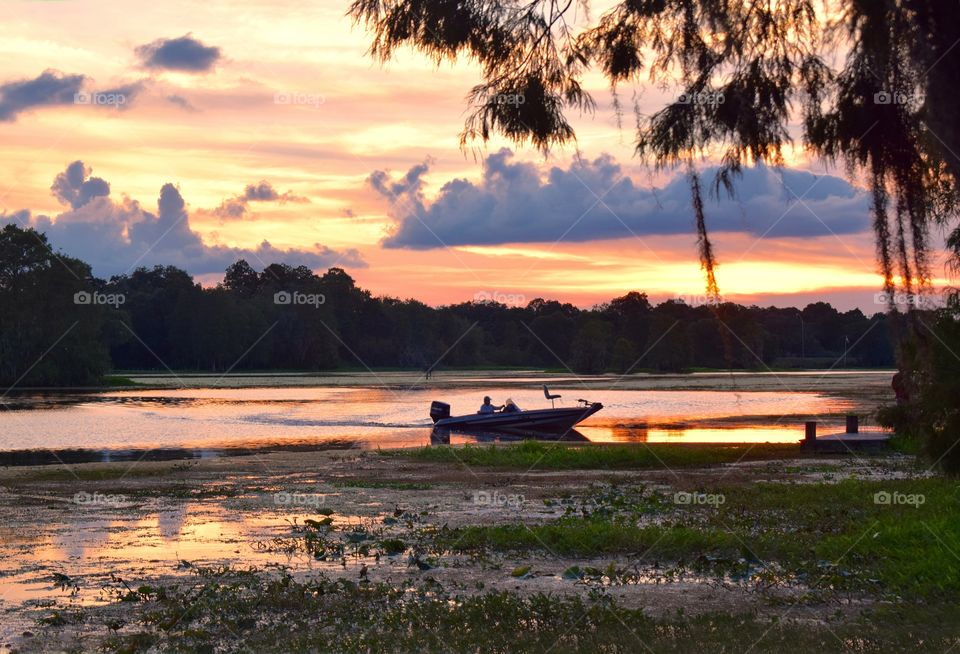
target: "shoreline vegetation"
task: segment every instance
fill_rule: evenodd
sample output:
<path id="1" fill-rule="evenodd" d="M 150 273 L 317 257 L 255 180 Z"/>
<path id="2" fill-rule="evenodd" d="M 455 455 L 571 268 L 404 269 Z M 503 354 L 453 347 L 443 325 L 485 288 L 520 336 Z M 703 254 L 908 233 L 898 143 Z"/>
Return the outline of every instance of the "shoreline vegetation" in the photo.
<path id="1" fill-rule="evenodd" d="M 786 372 L 807 372 L 814 373 L 827 371 L 848 372 L 895 372 L 895 366 L 879 367 L 863 367 L 849 366 L 841 368 L 835 366 L 827 365 L 822 367 L 789 367 L 781 368 L 762 366 L 751 368 L 718 368 L 702 367 L 688 368 L 677 371 L 659 371 L 654 369 L 636 368 L 627 374 L 634 375 L 667 376 L 698 374 L 756 374 Z M 254 369 L 236 373 L 230 373 L 225 376 L 308 376 L 391 372 L 421 375 L 423 370 L 410 367 L 382 367 L 342 366 L 318 371 L 308 371 L 293 369 Z M 518 374 L 523 373 L 570 376 L 574 373 L 564 368 L 540 368 L 528 366 L 462 366 L 450 367 L 445 366 L 433 370 L 431 375 L 441 371 L 447 374 L 501 372 Z M 117 370 L 106 377 L 129 378 L 160 375 L 201 376 L 208 377 L 217 373 L 196 369 L 165 371 L 152 370 Z M 613 372 L 595 374 L 616 377 L 624 375 Z"/>
<path id="2" fill-rule="evenodd" d="M 426 462 L 498 468 L 541 469 L 546 470 L 607 469 L 694 468 L 747 461 L 757 461 L 788 457 L 798 454 L 798 443 L 772 444 L 644 444 L 639 447 L 634 444 L 576 444 L 534 441 L 506 445 L 467 445 L 456 447 L 445 445 L 381 451 L 383 455 L 403 457 Z"/>
<path id="3" fill-rule="evenodd" d="M 767 390 L 771 379 L 782 389 L 784 385 L 776 382 L 778 375 L 789 375 L 790 383 L 797 391 L 843 392 L 854 397 L 865 390 L 880 400 L 890 399 L 890 379 L 896 371 L 892 368 L 772 369 L 707 369 L 676 372 L 634 371 L 628 374 L 579 374 L 566 370 L 527 368 L 446 367 L 432 372 L 429 379 L 423 371 L 413 368 L 344 368 L 326 371 L 256 370 L 220 374 L 194 370 L 154 371 L 125 370 L 112 373 L 104 378 L 105 384 L 88 386 L 18 386 L 8 391 L 11 396 L 28 393 L 103 391 L 131 389 L 154 390 L 173 388 L 237 388 L 263 386 L 293 386 L 312 387 L 362 385 L 408 389 L 453 387 L 486 382 L 492 372 L 500 385 L 562 382 L 599 390 L 611 388 L 646 390 Z"/>
<path id="4" fill-rule="evenodd" d="M 435 376 L 501 372 L 510 375 L 528 374 L 540 376 L 549 383 L 551 376 L 596 382 L 649 379 L 654 380 L 692 378 L 696 376 L 806 374 L 813 376 L 827 374 L 888 373 L 892 376 L 897 371 L 891 367 L 850 367 L 838 369 L 834 365 L 819 367 L 778 368 L 774 367 L 740 368 L 694 368 L 671 372 L 648 369 L 637 369 L 625 374 L 612 373 L 580 374 L 561 368 L 540 369 L 505 366 L 500 367 L 488 366 L 445 367 L 440 371 L 431 371 L 429 380 L 422 371 L 415 368 L 393 367 L 368 368 L 346 367 L 317 371 L 261 369 L 223 375 L 200 370 L 176 370 L 170 371 L 144 370 L 116 371 L 103 376 L 99 385 L 49 385 L 33 386 L 21 385 L 7 390 L 7 394 L 27 393 L 105 391 L 130 389 L 151 390 L 167 388 L 175 381 L 182 386 L 188 386 L 187 381 L 194 379 L 203 380 L 195 388 L 231 388 L 256 386 L 255 379 L 269 380 L 267 386 L 279 378 L 287 380 L 303 380 L 302 386 L 324 386 L 324 381 L 346 376 L 367 377 L 366 381 L 376 383 L 378 375 L 393 374 L 409 375 L 415 385 L 428 386 Z M 166 380 L 158 385 L 155 380 Z M 207 383 L 212 379 L 216 384 Z"/>
<path id="5" fill-rule="evenodd" d="M 18 652 L 43 650 L 127 652 L 192 651 L 493 652 L 743 651 L 945 651 L 960 641 L 960 487 L 908 454 L 815 456 L 781 445 L 725 446 L 616 445 L 597 448 L 524 441 L 513 445 L 426 448 L 401 451 L 274 453 L 223 460 L 95 464 L 0 470 L 0 519 L 12 529 L 36 521 L 40 533 L 0 543 L 3 556 L 68 534 L 85 557 L 52 558 L 30 571 L 5 570 L 9 583 L 42 584 L 53 600 L 25 605 L 12 614 L 19 633 L 6 636 Z M 90 522 L 114 524 L 107 542 L 86 535 Z M 179 523 L 160 517 L 164 538 L 149 537 L 150 516 L 179 515 Z M 78 493 L 110 500 L 80 505 L 62 500 Z M 202 545 L 190 541 L 191 532 L 212 521 Z"/>
<path id="6" fill-rule="evenodd" d="M 10 310 L 0 317 L 0 347 L 9 354 L 0 361 L 0 385 L 21 387 L 89 387 L 101 385 L 105 375 L 125 376 L 124 370 L 199 370 L 215 374 L 264 370 L 335 371 L 343 368 L 440 370 L 524 368 L 562 370 L 577 374 L 686 371 L 701 369 L 755 370 L 800 366 L 889 368 L 894 365 L 893 322 L 880 303 L 869 317 L 858 309 L 839 311 L 826 302 L 813 302 L 802 309 L 752 306 L 679 297 L 654 304 L 644 292 L 632 291 L 589 308 L 540 297 L 476 293 L 474 300 L 435 308 L 411 298 L 378 297 L 358 286 L 345 270 L 333 267 L 318 275 L 306 267 L 272 263 L 259 272 L 242 259 L 229 266 L 217 286 L 203 287 L 187 272 L 172 266 L 142 268 L 106 280 L 95 278 L 88 263 L 51 250 L 45 234 L 7 224 L 0 232 L 0 253 L 8 253 L 0 265 L 17 273 L 0 291 L 0 303 Z"/>

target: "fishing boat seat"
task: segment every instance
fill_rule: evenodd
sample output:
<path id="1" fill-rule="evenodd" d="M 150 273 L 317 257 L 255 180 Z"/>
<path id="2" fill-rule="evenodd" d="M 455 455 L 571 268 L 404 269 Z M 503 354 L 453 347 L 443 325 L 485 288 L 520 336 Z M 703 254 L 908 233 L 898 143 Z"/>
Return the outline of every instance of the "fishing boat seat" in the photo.
<path id="1" fill-rule="evenodd" d="M 552 407 L 556 408 L 555 407 L 554 400 L 563 397 L 559 394 L 551 394 L 548 389 L 547 385 L 544 384 L 543 387 L 545 398 L 551 401 Z"/>

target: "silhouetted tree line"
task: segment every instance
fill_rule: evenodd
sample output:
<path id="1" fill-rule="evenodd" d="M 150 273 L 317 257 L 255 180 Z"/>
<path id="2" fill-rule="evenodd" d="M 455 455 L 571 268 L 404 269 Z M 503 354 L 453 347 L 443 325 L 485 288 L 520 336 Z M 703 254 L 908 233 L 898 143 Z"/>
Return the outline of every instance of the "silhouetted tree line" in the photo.
<path id="1" fill-rule="evenodd" d="M 802 309 L 747 307 L 729 303 L 717 307 L 688 305 L 674 299 L 653 306 L 644 293 L 633 292 L 586 310 L 567 303 L 537 298 L 522 306 L 473 301 L 433 309 L 419 301 L 372 296 L 339 267 L 318 275 L 307 268 L 272 263 L 259 273 L 242 259 L 229 267 L 220 285 L 204 289 L 185 271 L 169 266 L 144 267 L 106 281 L 93 278 L 87 263 L 52 252 L 43 234 L 7 225 L 0 234 L 0 379 L 5 386 L 96 385 L 110 369 L 231 371 L 258 369 L 322 370 L 343 367 L 405 367 L 514 366 L 565 369 L 583 373 L 687 370 L 694 367 L 755 369 L 797 359 L 842 361 L 851 366 L 891 366 L 895 360 L 884 313 L 868 317 L 858 310 L 840 312 L 822 301 Z"/>

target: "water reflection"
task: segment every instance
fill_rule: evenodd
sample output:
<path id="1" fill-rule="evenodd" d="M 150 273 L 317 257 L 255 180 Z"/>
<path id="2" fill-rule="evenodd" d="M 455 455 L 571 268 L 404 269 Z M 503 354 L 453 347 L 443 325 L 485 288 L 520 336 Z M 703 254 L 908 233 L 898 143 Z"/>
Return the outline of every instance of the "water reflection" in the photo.
<path id="1" fill-rule="evenodd" d="M 187 448 L 100 449 L 35 449 L 0 451 L 0 466 L 25 466 L 100 462 L 104 463 L 120 462 L 160 461 L 190 459 L 204 459 L 229 456 L 245 456 L 276 451 L 309 451 L 358 448 L 362 444 L 351 440 L 290 440 L 282 442 L 268 439 L 258 442 L 242 442 L 235 445 L 216 448 L 207 447 Z"/>
<path id="2" fill-rule="evenodd" d="M 171 540 L 179 536 L 187 518 L 187 505 L 183 504 L 171 509 L 163 510 L 158 513 L 157 523 L 160 536 L 166 540 Z"/>
<path id="3" fill-rule="evenodd" d="M 77 525 L 77 529 L 56 533 L 51 540 L 48 552 L 57 554 L 57 560 L 78 560 L 100 551 L 107 546 L 110 538 L 110 532 L 119 522 L 107 518 L 95 515 L 88 515 L 81 526 Z"/>
<path id="4" fill-rule="evenodd" d="M 472 387 L 453 387 L 442 390 L 357 387 L 193 388 L 161 390 L 135 390 L 74 394 L 58 398 L 22 395 L 0 412 L 0 464 L 8 465 L 87 461 L 177 458 L 246 454 L 276 449 L 379 448 L 422 446 L 439 440 L 431 436 L 430 401 L 441 398 L 451 404 L 453 414 L 474 413 L 485 394 L 500 401 L 510 396 L 525 408 L 543 408 L 544 400 L 541 387 L 487 385 Z M 812 392 L 697 390 L 628 390 L 592 388 L 589 395 L 604 403 L 604 409 L 581 424 L 573 438 L 601 442 L 787 442 L 797 440 L 793 431 L 802 419 L 788 416 L 841 415 L 857 405 L 851 400 Z M 510 439 L 504 435 L 470 434 L 452 436 L 453 443 Z M 582 387 L 556 385 L 552 389 L 570 399 L 583 394 Z"/>
<path id="5" fill-rule="evenodd" d="M 587 439 L 593 442 L 622 443 L 636 442 L 659 443 L 796 443 L 803 439 L 803 432 L 795 426 L 782 425 L 776 426 L 708 427 L 692 427 L 685 425 L 677 425 L 654 428 L 581 427 Z"/>
<path id="6" fill-rule="evenodd" d="M 81 605 L 103 604 L 114 600 L 108 589 L 117 587 L 116 579 L 140 578 L 146 573 L 154 575 L 173 574 L 187 561 L 194 565 L 251 565 L 261 567 L 282 565 L 296 571 L 328 568 L 335 564 L 319 563 L 306 554 L 293 552 L 282 553 L 256 548 L 256 544 L 290 532 L 293 523 L 316 515 L 297 510 L 228 510 L 224 505 L 183 504 L 132 515 L 104 508 L 85 508 L 72 512 L 62 521 L 40 525 L 29 537 L 0 528 L 0 576 L 3 580 L 3 591 L 0 595 L 0 609 L 25 602 L 48 605 L 58 599 Z M 66 574 L 72 582 L 69 588 L 57 587 L 53 573 Z"/>
<path id="7" fill-rule="evenodd" d="M 311 514 L 274 511 L 250 512 L 231 511 L 222 506 L 207 506 L 185 503 L 134 516 L 101 509 L 84 509 L 73 514 L 69 520 L 47 528 L 46 534 L 32 536 L 28 548 L 14 540 L 5 540 L 0 546 L 3 553 L 0 575 L 6 578 L 25 574 L 32 575 L 38 563 L 48 570 L 62 570 L 73 576 L 114 573 L 113 562 L 140 568 L 147 563 L 158 572 L 172 569 L 185 559 L 199 564 L 238 560 L 254 563 L 261 557 L 266 562 L 276 557 L 261 556 L 252 544 L 283 532 L 293 519 L 302 520 Z"/>
<path id="8" fill-rule="evenodd" d="M 561 434 L 548 434 L 516 430 L 509 432 L 499 432 L 476 430 L 453 430 L 434 427 L 431 432 L 430 443 L 434 445 L 443 445 L 460 444 L 472 442 L 486 443 L 495 442 L 515 442 L 525 440 L 532 440 L 578 442 L 591 442 L 589 438 L 576 429 L 571 429 Z"/>

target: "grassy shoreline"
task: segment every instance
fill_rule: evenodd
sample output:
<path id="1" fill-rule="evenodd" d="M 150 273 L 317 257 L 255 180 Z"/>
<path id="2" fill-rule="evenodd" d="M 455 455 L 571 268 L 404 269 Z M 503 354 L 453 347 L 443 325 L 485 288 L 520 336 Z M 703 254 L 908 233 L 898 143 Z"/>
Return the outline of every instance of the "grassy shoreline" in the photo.
<path id="1" fill-rule="evenodd" d="M 665 469 L 710 466 L 745 461 L 753 461 L 802 456 L 797 443 L 773 444 L 622 444 L 597 443 L 577 444 L 557 442 L 525 441 L 514 445 L 488 445 L 440 446 L 380 451 L 383 455 L 405 457 L 428 462 L 528 469 L 535 467 L 542 469 L 634 469 L 657 468 Z"/>
<path id="2" fill-rule="evenodd" d="M 427 380 L 421 370 L 347 370 L 309 372 L 271 371 L 233 372 L 228 375 L 197 371 L 156 372 L 114 371 L 106 379 L 116 379 L 117 384 L 83 387 L 16 388 L 17 393 L 40 392 L 77 392 L 134 389 L 147 391 L 182 388 L 333 387 L 370 386 L 399 389 L 435 389 L 440 392 L 446 389 L 488 384 L 492 372 L 500 386 L 528 385 L 532 383 L 555 383 L 557 379 L 569 380 L 584 390 L 597 391 L 614 388 L 622 390 L 719 390 L 739 392 L 758 391 L 782 392 L 786 388 L 798 392 L 815 392 L 864 401 L 864 407 L 893 399 L 889 384 L 894 371 L 879 369 L 844 370 L 842 375 L 815 369 L 802 369 L 783 371 L 698 371 L 694 373 L 633 373 L 624 376 L 612 374 L 590 375 L 575 375 L 567 371 L 516 369 L 477 369 L 438 370 Z M 786 384 L 782 375 L 789 375 Z"/>

